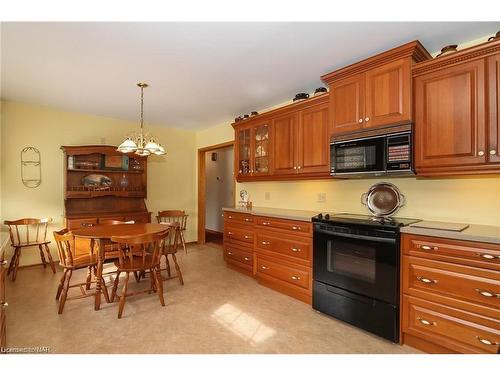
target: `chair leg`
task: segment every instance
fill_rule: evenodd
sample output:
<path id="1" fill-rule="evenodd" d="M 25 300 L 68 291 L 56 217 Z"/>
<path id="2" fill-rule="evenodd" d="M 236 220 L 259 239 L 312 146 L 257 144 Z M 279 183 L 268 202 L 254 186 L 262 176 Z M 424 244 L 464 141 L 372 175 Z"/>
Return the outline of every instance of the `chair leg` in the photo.
<path id="1" fill-rule="evenodd" d="M 108 292 L 107 285 L 106 287 L 105 281 L 103 277 L 101 277 L 101 279 L 102 291 L 106 302 L 109 303 L 111 302 Z"/>
<path id="2" fill-rule="evenodd" d="M 17 248 L 17 255 L 15 261 L 14 267 L 12 273 L 11 280 L 14 282 L 16 280 L 18 268 L 19 266 L 19 262 L 21 254 L 21 248 Z"/>
<path id="3" fill-rule="evenodd" d="M 40 254 L 40 257 L 44 268 L 46 268 L 46 262 L 45 257 L 43 253 L 42 245 L 38 245 Z"/>
<path id="4" fill-rule="evenodd" d="M 165 306 L 164 298 L 163 293 L 163 280 L 161 276 L 160 270 L 159 266 L 154 269 L 151 270 L 152 274 L 155 278 L 157 286 L 157 291 L 161 305 Z"/>
<path id="5" fill-rule="evenodd" d="M 57 273 L 56 272 L 55 266 L 51 255 L 50 250 L 47 244 L 45 244 L 45 248 L 48 260 L 48 262 L 52 270 L 53 274 Z"/>
<path id="6" fill-rule="evenodd" d="M 124 284 L 120 298 L 118 315 L 118 319 L 120 319 L 122 316 L 123 311 L 125 303 L 129 278 L 129 272 L 126 272 L 126 275 Z"/>
<path id="7" fill-rule="evenodd" d="M 183 249 L 187 255 L 187 251 L 184 235 L 182 229 L 180 232 L 181 244 L 182 242 Z"/>
<path id="8" fill-rule="evenodd" d="M 63 274 L 60 280 L 60 283 L 59 283 L 56 295 L 56 300 L 59 300 L 59 298 L 63 289 L 65 280 L 66 279 L 67 271 L 68 270 L 64 269 Z"/>
<path id="9" fill-rule="evenodd" d="M 118 287 L 119 281 L 119 277 L 121 272 L 117 271 L 115 280 L 114 280 L 111 297 L 111 302 L 114 302 L 116 296 L 116 292 Z"/>
<path id="10" fill-rule="evenodd" d="M 58 314 L 62 314 L 63 312 L 64 306 L 66 301 L 69 288 L 70 281 L 72 274 L 72 270 L 68 270 L 65 283 L 63 289 L 62 294 L 60 298 L 59 305 Z"/>
<path id="11" fill-rule="evenodd" d="M 92 271 L 92 266 L 89 266 L 87 270 L 86 283 L 85 288 L 86 290 L 90 290 L 91 285 Z"/>
<path id="12" fill-rule="evenodd" d="M 136 282 L 140 282 L 141 275 L 140 272 L 134 271 L 134 277 L 136 281 Z"/>
<path id="13" fill-rule="evenodd" d="M 176 255 L 174 254 L 172 254 L 172 256 L 174 263 L 175 268 L 181 285 L 184 285 L 183 276 L 182 278 L 182 273 L 179 266 L 177 262 Z"/>
<path id="14" fill-rule="evenodd" d="M 165 253 L 166 267 L 168 277 L 171 277 L 171 273 L 170 264 L 168 259 L 168 255 L 166 254 Z"/>
<path id="15" fill-rule="evenodd" d="M 18 255 L 18 247 L 14 248 L 14 252 L 12 257 L 10 261 L 7 273 L 8 276 L 13 270 L 15 265 L 16 259 Z"/>

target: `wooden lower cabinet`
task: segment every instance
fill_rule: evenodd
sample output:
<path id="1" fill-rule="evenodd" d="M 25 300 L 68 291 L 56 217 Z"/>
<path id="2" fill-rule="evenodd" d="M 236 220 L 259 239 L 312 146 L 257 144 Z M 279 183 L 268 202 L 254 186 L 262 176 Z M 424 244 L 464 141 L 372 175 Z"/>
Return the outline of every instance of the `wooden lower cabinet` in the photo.
<path id="1" fill-rule="evenodd" d="M 0 242 L 0 354 L 3 352 L 2 349 L 6 348 L 6 309 L 8 305 L 6 300 L 5 293 L 5 279 L 7 271 L 5 265 L 6 267 L 5 254 L 5 249 Z"/>
<path id="2" fill-rule="evenodd" d="M 309 304 L 312 302 L 312 224 L 308 222 L 267 217 L 241 213 L 224 212 L 224 259 L 229 267 L 245 274 L 253 276 L 261 284 L 298 299 Z"/>
<path id="3" fill-rule="evenodd" d="M 500 353 L 500 272 L 498 268 L 498 257 L 499 245 L 404 234 L 402 238 L 402 319 L 402 342 L 428 352 L 439 353 Z"/>

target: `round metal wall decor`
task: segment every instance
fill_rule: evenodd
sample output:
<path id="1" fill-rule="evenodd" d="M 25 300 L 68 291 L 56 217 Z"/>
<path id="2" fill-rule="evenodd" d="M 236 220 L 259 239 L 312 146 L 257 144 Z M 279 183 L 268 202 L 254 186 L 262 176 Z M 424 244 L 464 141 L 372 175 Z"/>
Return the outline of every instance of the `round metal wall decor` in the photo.
<path id="1" fill-rule="evenodd" d="M 362 204 L 366 205 L 371 214 L 377 217 L 389 217 L 396 213 L 405 203 L 405 197 L 395 185 L 385 182 L 381 182 L 371 186 L 367 192 L 362 194 L 361 199 Z"/>
<path id="2" fill-rule="evenodd" d="M 41 157 L 40 152 L 37 148 L 29 146 L 24 148 L 21 152 L 21 176 L 22 182 L 26 187 L 30 188 L 34 188 L 38 187 L 41 183 Z"/>

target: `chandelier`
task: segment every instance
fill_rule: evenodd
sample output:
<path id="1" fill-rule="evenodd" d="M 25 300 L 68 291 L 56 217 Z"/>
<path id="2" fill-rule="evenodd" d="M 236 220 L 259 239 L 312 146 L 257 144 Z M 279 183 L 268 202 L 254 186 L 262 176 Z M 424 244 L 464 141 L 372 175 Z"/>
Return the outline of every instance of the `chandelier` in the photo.
<path id="1" fill-rule="evenodd" d="M 166 153 L 165 149 L 158 143 L 154 139 L 149 133 L 144 133 L 143 118 L 143 96 L 144 88 L 148 87 L 148 83 L 137 83 L 137 85 L 141 89 L 140 115 L 140 131 L 133 133 L 129 136 L 118 146 L 117 151 L 124 153 L 134 153 L 140 156 L 147 156 L 151 154 L 160 155 L 165 155 Z"/>

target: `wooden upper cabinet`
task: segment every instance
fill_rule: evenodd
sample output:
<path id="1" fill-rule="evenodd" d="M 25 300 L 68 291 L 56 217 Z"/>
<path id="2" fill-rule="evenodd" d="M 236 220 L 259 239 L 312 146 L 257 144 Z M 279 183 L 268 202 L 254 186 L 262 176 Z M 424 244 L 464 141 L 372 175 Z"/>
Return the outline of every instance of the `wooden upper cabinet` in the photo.
<path id="1" fill-rule="evenodd" d="M 360 74 L 336 82 L 330 85 L 330 102 L 331 124 L 331 133 L 340 133 L 354 131 L 362 128 L 364 109 L 364 84 L 365 86 L 364 74 Z"/>
<path id="2" fill-rule="evenodd" d="M 487 149 L 488 160 L 493 163 L 500 163 L 500 53 L 488 58 L 487 65 L 489 82 L 488 80 L 489 94 L 489 143 Z"/>
<path id="3" fill-rule="evenodd" d="M 371 128 L 391 124 L 407 122 L 411 120 L 411 73 L 410 69 L 411 61 L 410 57 L 392 62 L 371 70 L 366 73 L 365 117 L 363 123 L 364 127 Z"/>
<path id="4" fill-rule="evenodd" d="M 246 176 L 251 174 L 251 161 L 252 153 L 251 146 L 252 142 L 251 131 L 251 127 L 247 126 L 237 128 L 235 137 L 236 139 L 235 155 L 236 165 L 236 175 L 239 177 Z"/>
<path id="5" fill-rule="evenodd" d="M 296 171 L 297 167 L 296 163 L 297 157 L 296 142 L 298 117 L 297 112 L 292 112 L 273 119 L 273 134 L 274 144 L 272 156 L 272 174 L 277 175 L 292 174 Z"/>
<path id="6" fill-rule="evenodd" d="M 417 171 L 421 168 L 439 166 L 457 166 L 483 163 L 486 161 L 485 144 L 486 111 L 485 92 L 485 69 L 483 60 L 476 60 L 419 76 L 415 80 L 415 105 L 416 123 L 415 127 L 416 145 L 415 163 Z"/>
<path id="7" fill-rule="evenodd" d="M 298 124 L 297 141 L 297 163 L 298 173 L 306 173 L 329 172 L 330 168 L 329 164 L 329 140 L 328 117 L 328 105 L 319 106 L 301 111 Z"/>
<path id="8" fill-rule="evenodd" d="M 252 175 L 265 175 L 269 174 L 270 170 L 271 137 L 270 130 L 271 132 L 268 122 L 264 122 L 258 124 L 252 128 L 252 150 L 253 154 L 252 167 Z"/>

